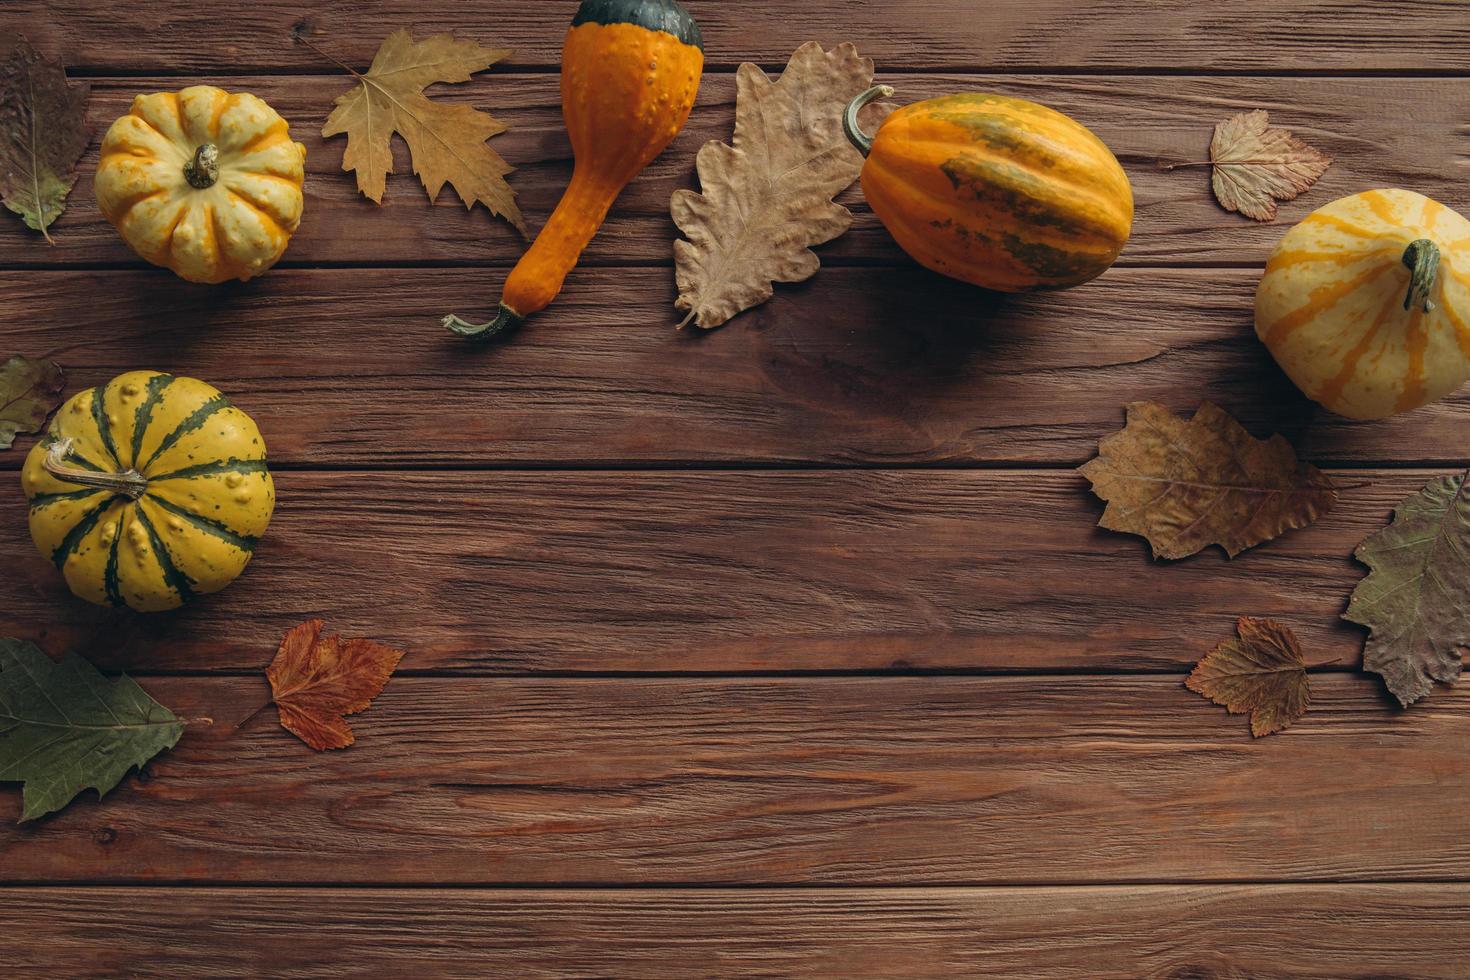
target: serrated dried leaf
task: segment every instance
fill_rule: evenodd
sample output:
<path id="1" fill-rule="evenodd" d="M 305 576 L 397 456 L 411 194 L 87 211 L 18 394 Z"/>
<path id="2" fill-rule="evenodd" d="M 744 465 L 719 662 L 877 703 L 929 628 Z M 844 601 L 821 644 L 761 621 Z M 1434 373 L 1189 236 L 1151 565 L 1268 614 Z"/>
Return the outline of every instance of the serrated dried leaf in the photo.
<path id="1" fill-rule="evenodd" d="M 1186 422 L 1158 403 L 1139 402 L 1128 405 L 1126 428 L 1101 440 L 1098 456 L 1079 471 L 1093 483 L 1093 491 L 1108 504 L 1099 524 L 1106 529 L 1141 535 L 1150 541 L 1155 558 L 1176 559 L 1192 555 L 1211 545 L 1220 545 L 1231 557 L 1293 529 L 1308 525 L 1333 508 L 1337 493 L 1330 480 L 1315 467 L 1298 461 L 1288 442 L 1279 435 L 1257 441 L 1229 415 L 1212 403 L 1204 402 L 1192 420 Z"/>
<path id="2" fill-rule="evenodd" d="M 1216 126 L 1211 144 L 1212 184 L 1215 196 L 1223 208 L 1243 214 L 1258 221 L 1271 221 L 1277 216 L 1277 201 L 1290 201 L 1314 184 L 1331 164 L 1333 158 L 1309 146 L 1284 129 L 1268 127 L 1268 113 L 1262 109 L 1236 115 Z"/>
<path id="3" fill-rule="evenodd" d="M 282 725 L 315 750 L 340 749 L 353 744 L 355 737 L 344 717 L 366 710 L 385 685 L 405 653 L 372 641 L 360 639 L 344 640 L 339 636 L 322 636 L 323 620 L 311 620 L 288 631 L 267 674 Z"/>
<path id="4" fill-rule="evenodd" d="M 1355 589 L 1344 619 L 1370 628 L 1363 661 L 1364 669 L 1381 675 L 1390 690 L 1405 708 L 1431 691 L 1433 680 L 1452 684 L 1462 671 L 1461 650 L 1470 645 L 1470 480 L 1464 475 L 1439 478 L 1400 503 L 1389 526 L 1368 536 L 1357 548 L 1354 555 L 1371 570 Z"/>
<path id="5" fill-rule="evenodd" d="M 31 359 L 16 354 L 0 366 L 0 450 L 12 447 L 16 434 L 29 434 L 39 432 L 48 417 L 59 406 L 64 385 L 64 375 L 60 367 L 46 359 Z"/>
<path id="6" fill-rule="evenodd" d="M 857 179 L 864 159 L 843 134 L 842 115 L 847 104 L 871 85 L 875 66 L 848 42 L 827 53 L 814 41 L 797 48 L 780 78 L 774 84 L 756 64 L 742 64 L 737 74 L 737 106 L 733 146 L 711 140 L 700 151 L 696 161 L 702 192 L 676 191 L 671 202 L 672 217 L 687 240 L 675 241 L 677 308 L 688 312 L 701 328 L 712 329 L 773 296 L 773 282 L 797 283 L 813 276 L 821 264 L 811 247 L 841 236 L 852 224 L 851 212 L 831 200 Z"/>
<path id="7" fill-rule="evenodd" d="M 342 170 L 356 172 L 359 191 L 380 204 L 392 162 L 391 138 L 396 131 L 409 146 L 415 173 L 419 175 L 432 203 L 447 182 L 470 209 L 478 202 L 526 234 L 526 227 L 511 186 L 503 179 L 514 170 L 485 142 L 509 128 L 489 114 L 466 105 L 431 101 L 422 92 L 430 83 L 462 83 L 510 53 L 507 49 L 489 49 L 444 33 L 415 42 L 407 29 L 398 29 L 383 41 L 367 74 L 357 74 L 358 85 L 335 100 L 335 107 L 322 130 L 323 137 L 348 134 Z"/>
<path id="8" fill-rule="evenodd" d="M 69 82 L 61 64 L 41 56 L 23 37 L 0 58 L 0 202 L 52 242 L 48 229 L 64 210 L 67 197 L 76 179 L 76 164 L 89 143 L 91 132 L 86 120 L 86 107 L 91 87 L 85 82 Z"/>
<path id="9" fill-rule="evenodd" d="M 0 782 L 24 782 L 22 823 L 61 809 L 87 788 L 95 789 L 101 798 L 117 786 L 126 774 L 177 743 L 184 730 L 184 723 L 125 676 L 112 682 L 75 654 L 56 664 L 32 643 L 4 637 L 0 642 Z"/>
<path id="10" fill-rule="evenodd" d="M 1227 709 L 1232 714 L 1250 712 L 1251 735 L 1260 737 L 1283 730 L 1295 722 L 1308 708 L 1310 701 L 1309 681 L 1300 645 L 1290 629 L 1274 621 L 1241 617 L 1238 622 L 1238 638 L 1227 640 L 1199 662 L 1186 680 L 1187 687 Z"/>

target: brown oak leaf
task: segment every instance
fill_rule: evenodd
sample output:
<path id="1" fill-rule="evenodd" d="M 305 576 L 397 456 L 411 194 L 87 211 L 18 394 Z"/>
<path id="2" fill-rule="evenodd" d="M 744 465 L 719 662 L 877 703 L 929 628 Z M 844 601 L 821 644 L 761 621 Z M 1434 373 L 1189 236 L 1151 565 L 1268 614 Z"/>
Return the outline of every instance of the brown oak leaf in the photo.
<path id="1" fill-rule="evenodd" d="M 90 92 L 89 83 L 69 81 L 61 64 L 41 56 L 23 37 L 0 56 L 0 201 L 53 244 L 48 228 L 64 210 L 68 195 L 76 180 L 76 164 L 90 141 L 91 129 L 86 120 L 86 108 Z"/>
<path id="2" fill-rule="evenodd" d="M 1155 402 L 1137 402 L 1127 406 L 1127 425 L 1100 442 L 1098 456 L 1079 471 L 1092 483 L 1094 493 L 1108 503 L 1099 525 L 1107 529 L 1141 535 L 1150 541 L 1155 558 L 1176 559 L 1191 555 L 1217 544 L 1231 557 L 1293 529 L 1306 526 L 1332 509 L 1338 493 L 1328 477 L 1312 465 L 1300 462 L 1283 436 L 1257 441 L 1225 411 L 1207 401 L 1188 422 Z"/>
<path id="3" fill-rule="evenodd" d="M 17 434 L 28 434 L 40 431 L 50 413 L 60 404 L 65 383 L 62 369 L 50 360 L 32 359 L 17 355 L 0 365 L 0 449 L 10 449 Z"/>
<path id="4" fill-rule="evenodd" d="M 1430 692 L 1433 680 L 1451 684 L 1462 672 L 1461 650 L 1470 646 L 1470 479 L 1463 475 L 1438 478 L 1399 504 L 1389 526 L 1370 535 L 1359 546 L 1354 555 L 1372 570 L 1356 587 L 1344 618 L 1372 630 L 1365 646 L 1363 667 L 1380 675 L 1404 708 Z"/>
<path id="5" fill-rule="evenodd" d="M 675 241 L 676 277 L 679 293 L 675 305 L 702 328 L 713 329 L 773 296 L 773 282 L 795 283 L 812 277 L 821 265 L 811 247 L 832 240 L 849 230 L 852 213 L 831 200 L 858 178 L 864 159 L 843 133 L 842 115 L 848 103 L 872 84 L 874 65 L 847 42 L 827 53 L 818 42 L 807 42 L 794 53 L 779 80 L 773 83 L 756 64 L 741 64 L 737 74 L 736 122 L 732 145 L 710 140 L 699 152 L 696 162 L 702 191 L 676 190 L 670 203 L 673 219 L 687 240 Z"/>
<path id="6" fill-rule="evenodd" d="M 1310 688 L 1304 659 L 1298 641 L 1290 629 L 1272 620 L 1241 617 L 1238 622 L 1238 637 L 1225 641 L 1198 663 L 1185 682 L 1189 689 L 1226 708 L 1232 714 L 1250 712 L 1251 735 L 1259 737 L 1283 730 L 1295 722 L 1309 708 Z"/>
<path id="7" fill-rule="evenodd" d="M 344 640 L 338 636 L 322 636 L 323 620 L 311 620 L 288 631 L 267 673 L 282 725 L 315 750 L 339 749 L 352 745 L 355 737 L 344 717 L 365 710 L 382 690 L 405 653 L 375 642 L 361 639 Z"/>
<path id="8" fill-rule="evenodd" d="M 1260 221 L 1271 221 L 1277 216 L 1278 202 L 1292 200 L 1314 184 L 1329 167 L 1333 158 L 1303 143 L 1284 128 L 1268 128 L 1268 113 L 1262 109 L 1238 114 L 1216 126 L 1211 144 L 1212 184 L 1215 196 L 1222 207 Z"/>
<path id="9" fill-rule="evenodd" d="M 448 182 L 469 209 L 479 202 L 526 234 L 526 228 L 513 191 L 504 178 L 514 169 L 485 142 L 509 128 L 489 114 L 463 104 L 430 101 L 422 92 L 430 83 L 461 83 L 511 53 L 506 49 L 489 49 L 444 33 L 415 42 L 407 29 L 396 30 L 383 41 L 366 75 L 342 65 L 359 79 L 356 86 L 336 99 L 335 106 L 322 130 L 323 137 L 348 134 L 342 170 L 356 172 L 360 192 L 380 204 L 393 164 L 391 138 L 396 131 L 409 146 L 414 170 L 420 177 L 432 202 Z"/>

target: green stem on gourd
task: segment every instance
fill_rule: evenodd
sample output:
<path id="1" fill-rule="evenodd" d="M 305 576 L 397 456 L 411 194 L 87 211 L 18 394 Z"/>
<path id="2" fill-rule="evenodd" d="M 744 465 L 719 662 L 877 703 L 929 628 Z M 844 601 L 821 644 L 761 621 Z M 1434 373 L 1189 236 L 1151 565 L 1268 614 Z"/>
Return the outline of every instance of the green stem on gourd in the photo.
<path id="1" fill-rule="evenodd" d="M 1404 310 L 1411 310 L 1416 306 L 1422 306 L 1424 313 L 1432 312 L 1435 307 L 1431 298 L 1439 270 L 1440 249 L 1429 239 L 1418 239 L 1408 245 L 1402 257 L 1403 264 L 1411 270 L 1410 286 L 1405 301 Z"/>
<path id="2" fill-rule="evenodd" d="M 219 154 L 218 148 L 213 144 L 207 143 L 198 147 L 193 157 L 184 164 L 183 172 L 187 182 L 196 189 L 208 189 L 218 181 L 220 171 L 218 162 Z"/>
<path id="3" fill-rule="evenodd" d="M 442 324 L 452 332 L 463 337 L 484 340 L 488 340 L 500 335 L 511 332 L 518 328 L 525 322 L 525 318 L 504 303 L 501 303 L 496 318 L 490 322 L 478 324 L 471 323 L 453 314 L 443 317 Z"/>
<path id="4" fill-rule="evenodd" d="M 42 462 L 43 468 L 56 479 L 67 483 L 111 492 L 136 501 L 146 494 L 149 484 L 148 479 L 136 470 L 113 473 L 100 472 L 66 465 L 66 460 L 72 449 L 72 440 L 61 439 L 53 442 Z"/>
<path id="5" fill-rule="evenodd" d="M 877 85 L 860 94 L 849 103 L 843 115 L 844 130 L 848 138 L 857 149 L 866 157 L 871 150 L 873 139 L 860 129 L 858 121 L 858 112 L 875 99 L 888 97 L 894 95 L 894 89 L 886 85 Z"/>

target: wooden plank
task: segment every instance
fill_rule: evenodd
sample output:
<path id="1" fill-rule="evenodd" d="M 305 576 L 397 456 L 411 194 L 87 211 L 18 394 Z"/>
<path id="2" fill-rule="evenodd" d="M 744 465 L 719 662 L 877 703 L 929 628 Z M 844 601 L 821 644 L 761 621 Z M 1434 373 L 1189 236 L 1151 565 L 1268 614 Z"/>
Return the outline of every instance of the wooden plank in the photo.
<path id="1" fill-rule="evenodd" d="M 1100 507 L 1071 473 L 908 472 L 278 474 L 279 512 L 247 575 L 228 590 L 173 615 L 134 616 L 78 601 L 27 539 L 24 500 L 12 490 L 0 499 L 0 551 L 9 561 L 0 582 L 0 634 L 40 639 L 54 654 L 75 648 L 106 667 L 131 671 L 263 669 L 287 628 L 319 614 L 350 635 L 369 636 L 412 651 L 403 668 L 521 671 L 1183 670 L 1230 634 L 1239 615 L 1276 616 L 1298 630 L 1311 663 L 1357 667 L 1365 634 L 1339 617 L 1364 570 L 1349 556 L 1430 473 L 1357 471 L 1342 477 L 1367 484 L 1346 492 L 1338 511 L 1314 525 L 1231 562 L 1216 552 L 1165 567 L 1150 562 L 1143 541 L 1094 528 Z"/>
<path id="2" fill-rule="evenodd" d="M 395 678 L 369 711 L 351 720 L 359 741 L 349 751 L 314 754 L 265 714 L 235 729 L 268 696 L 263 678 L 155 678 L 144 683 L 149 692 L 188 718 L 212 718 L 105 801 L 84 800 L 33 826 L 0 822 L 0 879 L 11 882 L 472 883 L 642 884 L 711 883 L 945 884 L 1226 883 L 1239 881 L 1458 880 L 1470 873 L 1470 844 L 1463 830 L 1470 774 L 1470 683 L 1439 691 L 1409 712 L 1396 709 L 1374 680 L 1340 673 L 1314 677 L 1312 711 L 1281 735 L 1252 741 L 1245 722 L 1184 689 L 1180 677 L 502 680 L 479 678 Z M 18 813 L 19 790 L 0 789 L 0 812 Z"/>
<path id="3" fill-rule="evenodd" d="M 1121 426 L 1124 403 L 1151 398 L 1191 413 L 1204 397 L 1217 402 L 1262 436 L 1281 431 L 1313 462 L 1462 464 L 1470 390 L 1409 415 L 1378 423 L 1355 423 L 1320 412 L 1291 386 L 1253 334 L 1252 307 L 1257 274 L 1246 270 L 1117 270 L 1078 290 L 1005 299 L 916 270 L 831 269 L 711 335 L 675 331 L 672 276 L 668 269 L 583 269 L 556 304 L 507 343 L 486 347 L 453 338 L 437 321 L 446 311 L 489 312 L 498 276 L 467 270 L 280 270 L 254 283 L 211 290 L 147 272 L 0 272 L 0 331 L 10 351 L 53 355 L 69 370 L 72 391 L 144 366 L 203 378 L 219 386 L 259 420 L 276 463 L 295 466 L 765 464 L 1080 464 L 1095 454 L 1098 439 Z M 20 466 L 21 453 L 0 453 L 0 469 Z"/>
<path id="4" fill-rule="evenodd" d="M 1429 977 L 1460 978 L 1470 953 L 1463 922 L 1470 908 L 1466 885 L 1395 885 L 757 890 L 476 890 L 21 888 L 0 892 L 8 928 L 0 937 L 0 952 L 19 974 L 123 977 L 145 964 L 148 972 L 197 978 L 255 976 L 512 976 L 516 977 L 631 976 L 648 978 L 796 976 L 938 978 L 969 976 L 1095 980 L 1110 977 Z"/>
<path id="5" fill-rule="evenodd" d="M 1225 11 L 1185 0 L 1089 0 L 1053 0 L 985 5 L 984 16 L 974 16 L 954 0 L 902 0 L 873 4 L 788 4 L 774 0 L 688 0 L 702 27 L 711 64 L 780 58 L 806 40 L 857 41 L 879 58 L 913 67 L 997 67 L 1114 69 L 1121 66 L 1266 72 L 1333 71 L 1462 71 L 1470 27 L 1457 0 L 1435 0 L 1389 6 L 1321 0 L 1237 0 Z M 116 6 L 83 0 L 9 0 L 4 14 L 7 30 L 27 33 L 45 46 L 65 51 L 71 64 L 163 72 L 208 72 L 226 63 L 240 70 L 320 70 L 323 59 L 291 40 L 292 30 L 302 30 L 339 57 L 364 67 L 389 29 L 412 25 L 419 34 L 451 30 L 516 49 L 515 64 L 554 65 L 575 4 L 494 0 L 381 0 L 372 4 L 329 4 L 305 9 L 297 0 L 260 0 L 221 17 L 218 10 L 181 0 L 160 0 L 128 8 L 126 30 L 120 30 Z"/>
<path id="6" fill-rule="evenodd" d="M 1261 263 L 1289 224 L 1336 197 L 1369 187 L 1408 186 L 1462 211 L 1470 211 L 1470 189 L 1458 178 L 1464 150 L 1459 108 L 1470 101 L 1470 79 L 1302 79 L 1291 82 L 1291 100 L 1284 100 L 1280 78 L 997 76 L 882 73 L 904 102 L 962 90 L 993 90 L 1051 104 L 1093 128 L 1120 155 L 1134 185 L 1137 210 L 1134 236 L 1120 260 L 1123 265 Z M 307 216 L 284 261 L 287 265 L 433 263 L 509 265 L 525 246 L 517 234 L 482 208 L 468 213 L 449 190 L 430 208 L 401 141 L 395 141 L 396 172 L 381 209 L 359 197 L 352 177 L 340 171 L 345 139 L 322 140 L 319 130 L 334 97 L 351 84 L 344 74 L 312 77 L 207 77 L 198 80 L 258 93 L 293 122 L 293 134 L 308 147 Z M 1204 160 L 1213 126 L 1232 112 L 1259 107 L 1337 160 L 1313 191 L 1283 206 L 1278 224 L 1259 224 L 1225 212 L 1214 203 L 1203 168 L 1161 172 L 1158 161 Z M 671 148 L 630 186 L 584 260 L 587 264 L 669 264 L 676 231 L 667 214 L 672 191 L 694 185 L 694 154 L 707 139 L 728 140 L 733 127 L 734 79 L 727 75 L 707 75 L 692 121 Z M 571 153 L 561 121 L 558 78 L 550 74 L 491 74 L 467 86 L 443 90 L 443 96 L 491 108 L 513 128 L 491 144 L 519 169 L 511 179 L 529 219 L 538 227 L 554 206 L 571 174 Z M 181 80 L 164 78 L 96 79 L 89 112 L 100 133 L 82 164 L 83 176 L 55 230 L 56 248 L 47 248 L 16 220 L 0 221 L 0 266 L 138 262 L 97 211 L 89 176 L 94 172 L 101 131 L 127 109 L 135 93 L 178 87 Z M 825 263 L 909 264 L 853 187 L 841 200 L 857 214 L 853 230 L 821 251 Z M 1364 137 L 1364 119 L 1373 119 L 1372 136 Z"/>

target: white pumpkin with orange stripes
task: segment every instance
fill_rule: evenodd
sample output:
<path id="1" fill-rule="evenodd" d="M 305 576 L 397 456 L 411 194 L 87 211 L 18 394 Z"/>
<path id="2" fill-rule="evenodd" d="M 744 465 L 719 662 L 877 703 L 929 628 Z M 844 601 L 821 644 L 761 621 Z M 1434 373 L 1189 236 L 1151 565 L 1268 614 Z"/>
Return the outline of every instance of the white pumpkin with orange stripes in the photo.
<path id="1" fill-rule="evenodd" d="M 1256 331 L 1283 369 L 1307 396 L 1335 413 L 1354 419 L 1374 419 L 1412 410 L 1449 395 L 1470 378 L 1470 221 L 1442 204 L 1409 190 L 1370 190 L 1334 201 L 1308 216 L 1282 239 L 1268 261 L 1255 301 Z"/>
<path id="2" fill-rule="evenodd" d="M 193 86 L 179 91 L 137 96 L 129 112 L 114 122 L 104 138 L 94 187 L 101 212 L 138 254 L 192 282 L 215 284 L 232 279 L 247 280 L 271 268 L 283 254 L 302 217 L 305 147 L 290 140 L 287 122 L 262 100 L 247 93 L 232 94 L 211 86 Z"/>

